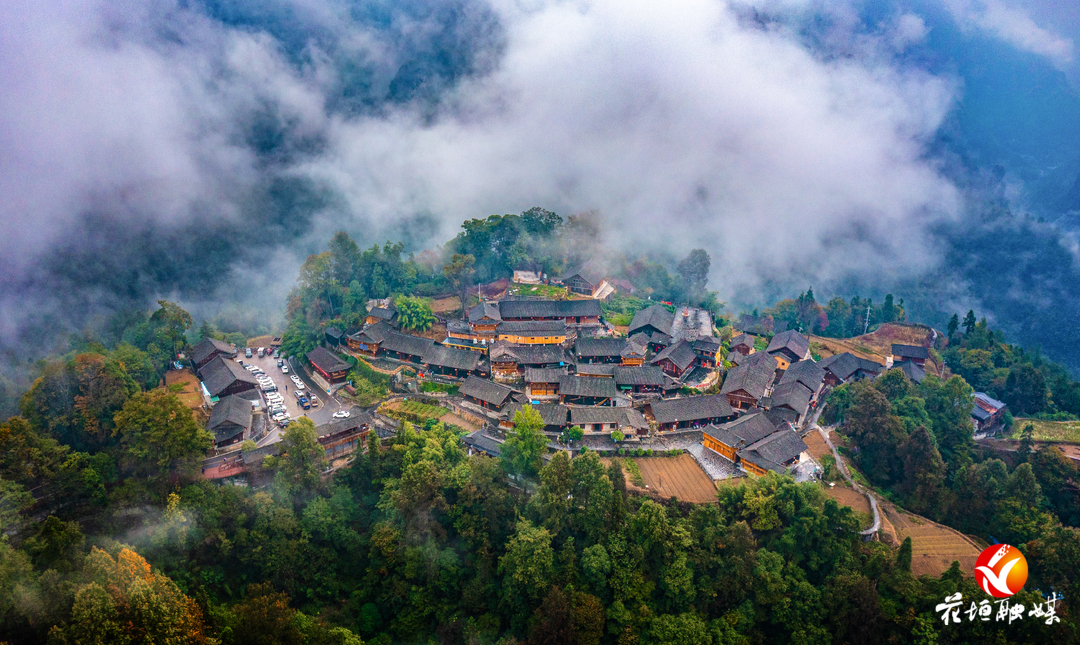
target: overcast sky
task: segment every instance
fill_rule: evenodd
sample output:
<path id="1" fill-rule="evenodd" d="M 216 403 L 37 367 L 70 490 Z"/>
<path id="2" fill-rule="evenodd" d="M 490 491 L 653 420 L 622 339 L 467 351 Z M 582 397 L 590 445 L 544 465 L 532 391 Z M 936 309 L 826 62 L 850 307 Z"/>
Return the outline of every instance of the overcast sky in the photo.
<path id="1" fill-rule="evenodd" d="M 129 245 L 121 231 L 159 231 L 182 225 L 244 224 L 251 215 L 249 196 L 271 175 L 315 180 L 333 195 L 301 233 L 276 241 L 261 257 L 274 260 L 277 274 L 342 228 L 369 245 L 407 221 L 426 221 L 409 242 L 418 248 L 449 239 L 463 219 L 542 206 L 565 215 L 596 209 L 607 219 L 610 240 L 624 249 L 664 248 L 677 255 L 701 246 L 713 255 L 712 287 L 725 295 L 765 279 L 825 282 L 851 270 L 889 275 L 922 271 L 939 257 L 927 227 L 961 215 L 964 197 L 926 150 L 964 91 L 960 80 L 902 65 L 903 53 L 926 39 L 928 25 L 917 12 L 897 10 L 879 24 L 860 24 L 856 5 L 792 1 L 727 3 L 705 0 L 458 3 L 452 28 L 417 2 L 404 14 L 379 4 L 379 20 L 360 20 L 354 7 L 328 0 L 287 0 L 235 5 L 235 13 L 258 12 L 259 21 L 230 20 L 163 2 L 123 0 L 42 3 L 11 0 L 0 4 L 0 209 L 5 225 L 0 247 L 7 291 L 0 304 L 9 315 L 0 333 L 11 334 L 22 306 L 13 293 L 58 246 L 77 249 L 87 214 L 120 223 L 117 253 Z M 942 6 L 959 26 L 1044 58 L 1066 73 L 1076 74 L 1076 7 L 1071 1 L 943 0 Z M 362 110 L 341 99 L 355 68 L 365 69 L 363 85 L 372 96 L 388 93 L 402 65 L 448 42 L 474 48 L 462 74 L 435 84 L 422 101 L 368 101 Z M 269 117 L 285 136 L 289 153 L 268 158 L 252 145 L 251 123 Z M 811 49 L 800 30 L 799 16 L 827 12 L 832 30 Z M 236 273 L 248 279 L 262 269 L 246 257 Z M 167 277 L 148 289 L 170 290 Z M 284 296 L 279 274 L 273 296 Z"/>

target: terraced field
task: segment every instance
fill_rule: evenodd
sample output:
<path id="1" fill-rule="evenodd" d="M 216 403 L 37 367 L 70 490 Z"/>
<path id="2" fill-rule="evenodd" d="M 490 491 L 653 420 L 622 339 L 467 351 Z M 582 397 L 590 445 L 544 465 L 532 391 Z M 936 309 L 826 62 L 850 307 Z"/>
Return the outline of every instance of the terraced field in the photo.
<path id="1" fill-rule="evenodd" d="M 925 518 L 909 514 L 889 505 L 884 505 L 887 518 L 895 529 L 898 541 L 902 542 L 907 536 L 912 538 L 912 573 L 917 576 L 926 574 L 939 576 L 948 569 L 953 561 L 959 561 L 962 571 L 968 575 L 973 575 L 975 562 L 983 547 L 979 545 L 972 539 L 954 530 L 935 523 Z"/>
<path id="2" fill-rule="evenodd" d="M 684 453 L 676 457 L 654 457 L 632 458 L 641 471 L 644 487 L 639 488 L 631 484 L 629 472 L 626 477 L 628 488 L 648 492 L 664 498 L 676 498 L 682 501 L 697 503 L 711 503 L 716 501 L 717 487 L 705 473 L 692 456 Z M 610 460 L 602 459 L 605 464 Z"/>

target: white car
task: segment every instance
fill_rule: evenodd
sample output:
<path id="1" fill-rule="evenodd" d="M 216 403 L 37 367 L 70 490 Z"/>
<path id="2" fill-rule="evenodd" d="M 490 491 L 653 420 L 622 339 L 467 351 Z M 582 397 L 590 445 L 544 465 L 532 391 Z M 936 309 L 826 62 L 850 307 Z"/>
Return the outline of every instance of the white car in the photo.
<path id="1" fill-rule="evenodd" d="M 333 418 L 347 418 L 351 416 L 350 412 L 346 410 L 341 410 L 332 414 Z"/>
<path id="2" fill-rule="evenodd" d="M 281 369 L 282 373 L 287 374 L 288 374 L 290 370 L 289 369 L 287 365 L 282 365 Z"/>

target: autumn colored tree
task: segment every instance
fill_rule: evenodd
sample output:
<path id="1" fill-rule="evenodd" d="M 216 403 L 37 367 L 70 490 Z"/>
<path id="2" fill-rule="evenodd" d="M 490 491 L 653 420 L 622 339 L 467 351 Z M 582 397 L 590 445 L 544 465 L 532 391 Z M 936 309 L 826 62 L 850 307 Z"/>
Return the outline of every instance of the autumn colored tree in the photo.
<path id="1" fill-rule="evenodd" d="M 237 623 L 232 629 L 232 640 L 237 645 L 301 645 L 304 641 L 303 635 L 295 621 L 297 612 L 289 606 L 289 596 L 282 592 L 277 592 L 270 583 L 251 584 L 247 589 L 244 600 L 237 604 L 232 611 Z"/>

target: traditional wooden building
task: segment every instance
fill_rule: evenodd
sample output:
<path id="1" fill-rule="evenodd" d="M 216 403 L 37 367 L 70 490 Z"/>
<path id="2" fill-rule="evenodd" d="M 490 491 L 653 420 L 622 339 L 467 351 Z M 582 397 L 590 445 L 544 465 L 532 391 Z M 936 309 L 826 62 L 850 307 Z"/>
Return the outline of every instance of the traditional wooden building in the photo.
<path id="1" fill-rule="evenodd" d="M 621 364 L 625 366 L 642 366 L 647 358 L 648 338 L 639 333 L 627 339 L 625 347 L 621 353 Z"/>
<path id="2" fill-rule="evenodd" d="M 666 373 L 675 378 L 680 378 L 695 367 L 699 360 L 699 356 L 694 350 L 692 344 L 685 340 L 678 340 L 655 356 L 650 363 L 659 367 Z"/>
<path id="3" fill-rule="evenodd" d="M 651 339 L 658 333 L 670 340 L 675 315 L 663 305 L 657 304 L 635 312 L 628 330 L 628 335 L 633 336 L 641 332 Z"/>
<path id="4" fill-rule="evenodd" d="M 716 369 L 719 365 L 722 358 L 723 346 L 719 339 L 712 337 L 696 339 L 691 343 L 693 350 L 698 356 L 698 364 L 707 369 L 712 370 Z"/>
<path id="5" fill-rule="evenodd" d="M 384 336 L 380 346 L 380 353 L 397 360 L 419 364 L 424 364 L 423 356 L 436 344 L 433 340 L 389 330 Z"/>
<path id="6" fill-rule="evenodd" d="M 510 401 L 513 389 L 476 376 L 469 376 L 459 389 L 459 393 L 468 401 L 489 410 L 500 411 Z"/>
<path id="7" fill-rule="evenodd" d="M 829 387 L 834 387 L 846 382 L 868 378 L 875 378 L 885 369 L 882 365 L 873 361 L 846 352 L 828 357 L 817 363 L 818 366 L 825 370 L 824 381 Z"/>
<path id="8" fill-rule="evenodd" d="M 517 412 L 527 407 L 539 413 L 544 423 L 543 432 L 551 434 L 560 434 L 568 425 L 569 407 L 558 403 L 542 403 L 529 405 L 517 403 L 507 403 L 499 419 L 499 429 L 504 432 L 515 427 L 514 418 Z"/>
<path id="9" fill-rule="evenodd" d="M 891 348 L 894 364 L 905 361 L 910 361 L 917 365 L 921 368 L 925 368 L 925 363 L 929 356 L 929 352 L 928 348 L 921 346 L 898 344 L 893 344 Z"/>
<path id="10" fill-rule="evenodd" d="M 553 397 L 558 398 L 560 383 L 566 373 L 565 369 L 557 368 L 526 368 L 524 378 L 526 385 L 526 395 L 532 400 Z"/>
<path id="11" fill-rule="evenodd" d="M 351 365 L 324 347 L 317 347 L 305 356 L 312 366 L 316 374 L 321 377 L 331 386 L 344 382 L 347 378 Z"/>
<path id="12" fill-rule="evenodd" d="M 894 363 L 892 369 L 900 369 L 908 379 L 914 383 L 919 384 L 925 379 L 926 375 L 925 369 L 912 361 L 903 361 L 898 363 Z"/>
<path id="13" fill-rule="evenodd" d="M 569 412 L 569 425 L 580 427 L 586 435 L 609 435 L 616 430 L 622 432 L 625 439 L 637 440 L 642 436 L 647 436 L 649 431 L 648 423 L 642 414 L 633 408 L 625 407 L 570 407 Z"/>
<path id="14" fill-rule="evenodd" d="M 679 389 L 679 385 L 671 377 L 666 375 L 659 366 L 614 366 L 613 375 L 618 391 L 636 394 L 652 393 L 663 394 Z"/>
<path id="15" fill-rule="evenodd" d="M 732 409 L 725 396 L 719 395 L 695 396 L 653 401 L 646 404 L 646 408 L 656 421 L 659 431 L 664 432 L 682 429 L 698 428 L 711 424 L 718 424 L 734 419 L 737 413 Z"/>
<path id="16" fill-rule="evenodd" d="M 792 364 L 801 360 L 806 360 L 811 358 L 809 338 L 794 330 L 788 330 L 775 335 L 770 342 L 766 352 L 775 358 L 777 369 L 786 370 Z"/>
<path id="17" fill-rule="evenodd" d="M 730 405 L 737 410 L 746 410 L 757 406 L 760 399 L 764 397 L 774 377 L 776 365 L 775 361 L 769 354 L 762 353 L 751 355 L 761 357 L 758 359 L 748 360 L 727 372 L 720 393 L 726 397 Z"/>
<path id="18" fill-rule="evenodd" d="M 379 324 L 369 325 L 362 330 L 353 334 L 346 336 L 345 341 L 346 346 L 352 351 L 373 357 L 377 356 L 380 350 L 382 343 L 389 334 L 396 333 L 387 323 L 377 323 Z"/>
<path id="19" fill-rule="evenodd" d="M 536 299 L 520 300 L 505 299 L 499 302 L 499 313 L 502 321 L 519 321 L 562 320 L 568 325 L 599 325 L 602 314 L 600 303 L 596 300 L 589 299 L 583 300 L 540 300 Z"/>
<path id="20" fill-rule="evenodd" d="M 786 383 L 778 384 L 773 390 L 771 394 L 760 402 L 761 406 L 771 409 L 786 408 L 794 413 L 794 424 L 798 425 L 809 411 L 813 393 L 801 383 L 794 380 Z"/>
<path id="21" fill-rule="evenodd" d="M 733 338 L 731 342 L 730 349 L 731 351 L 740 353 L 744 356 L 747 356 L 755 352 L 755 337 L 749 334 L 743 333 Z"/>
<path id="22" fill-rule="evenodd" d="M 470 375 L 482 376 L 486 373 L 482 363 L 483 355 L 475 352 L 434 343 L 425 349 L 421 359 L 431 373 L 460 378 L 465 378 Z"/>
<path id="23" fill-rule="evenodd" d="M 497 327 L 498 340 L 515 344 L 528 345 L 537 344 L 560 345 L 566 341 L 566 324 L 560 320 L 552 320 L 550 321 L 520 321 L 502 322 Z"/>
<path id="24" fill-rule="evenodd" d="M 486 302 L 482 302 L 468 309 L 468 322 L 470 337 L 474 340 L 492 342 L 498 338 L 497 327 L 502 321 L 498 304 Z"/>
<path id="25" fill-rule="evenodd" d="M 563 348 L 557 345 L 537 345 L 523 346 L 500 342 L 491 348 L 489 354 L 493 377 L 514 378 L 524 374 L 525 369 L 529 367 L 540 368 L 566 367 L 570 362 Z"/>
<path id="26" fill-rule="evenodd" d="M 569 270 L 558 281 L 567 286 L 570 292 L 603 300 L 615 292 L 615 288 L 606 277 L 606 273 L 602 270 L 597 262 L 591 260 L 580 266 Z"/>
<path id="27" fill-rule="evenodd" d="M 971 415 L 975 428 L 976 432 L 986 432 L 992 429 L 1001 423 L 1007 407 L 1005 403 L 995 399 L 984 393 L 980 392 L 976 392 L 973 396 L 975 404 Z"/>
<path id="28" fill-rule="evenodd" d="M 624 338 L 602 337 L 578 337 L 574 344 L 573 351 L 577 364 L 583 364 L 605 363 L 618 364 L 623 362 L 623 353 L 627 348 L 628 340 Z"/>
<path id="29" fill-rule="evenodd" d="M 191 349 L 191 356 L 194 369 L 197 375 L 205 365 L 218 356 L 228 359 L 232 359 L 236 357 L 238 351 L 236 347 L 228 343 L 209 337 L 205 337 Z"/>
<path id="30" fill-rule="evenodd" d="M 213 407 L 209 420 L 208 429 L 214 436 L 215 447 L 220 448 L 243 442 L 251 436 L 253 416 L 253 408 L 252 401 L 238 396 L 227 396 L 220 399 Z"/>
<path id="31" fill-rule="evenodd" d="M 761 477 L 770 471 L 782 474 L 787 473 L 791 467 L 808 458 L 808 448 L 790 424 L 783 424 L 777 431 L 738 451 L 738 463 L 746 472 Z"/>
<path id="32" fill-rule="evenodd" d="M 250 372 L 233 360 L 219 355 L 208 362 L 201 370 L 201 380 L 206 391 L 213 402 L 230 395 L 248 393 L 244 398 L 257 398 L 257 391 L 258 381 Z"/>
<path id="33" fill-rule="evenodd" d="M 608 378 L 594 378 L 572 375 L 567 375 L 561 379 L 559 387 L 560 402 L 567 404 L 573 404 L 593 406 L 615 405 L 615 397 L 618 395 L 614 379 Z"/>
<path id="34" fill-rule="evenodd" d="M 373 307 L 368 313 L 365 320 L 365 324 L 372 325 L 384 322 L 392 326 L 397 318 L 397 312 L 387 307 Z"/>
<path id="35" fill-rule="evenodd" d="M 777 385 L 784 385 L 788 383 L 801 383 L 811 394 L 811 400 L 816 400 L 825 382 L 826 371 L 813 360 L 806 360 L 796 363 L 786 370 L 780 379 Z"/>
<path id="36" fill-rule="evenodd" d="M 703 430 L 703 442 L 705 447 L 719 454 L 734 463 L 738 462 L 738 450 L 748 446 L 773 433 L 777 430 L 777 425 L 763 413 L 758 412 L 744 415 L 734 420 L 722 424 L 706 426 Z"/>
<path id="37" fill-rule="evenodd" d="M 352 408 L 350 417 L 339 419 L 335 419 L 328 423 L 316 427 L 317 440 L 324 449 L 328 459 L 333 460 L 363 449 L 366 444 L 373 421 L 373 416 L 369 413 L 363 413 L 357 408 Z"/>
<path id="38" fill-rule="evenodd" d="M 324 339 L 328 346 L 335 348 L 343 344 L 345 336 L 344 332 L 336 326 L 329 326 L 324 331 Z"/>

